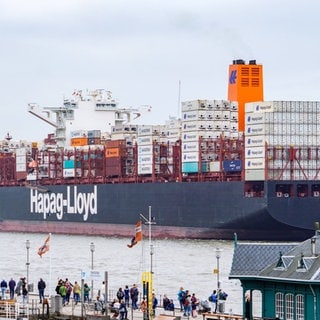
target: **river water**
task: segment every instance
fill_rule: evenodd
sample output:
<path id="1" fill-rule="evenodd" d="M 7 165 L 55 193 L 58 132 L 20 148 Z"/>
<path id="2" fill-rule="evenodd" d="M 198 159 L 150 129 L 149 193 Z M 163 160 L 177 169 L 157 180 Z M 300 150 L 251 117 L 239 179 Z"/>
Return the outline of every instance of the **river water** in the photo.
<path id="1" fill-rule="evenodd" d="M 3 262 L 0 269 L 0 278 L 8 280 L 12 277 L 16 280 L 22 276 L 29 276 L 29 283 L 36 285 L 41 276 L 47 283 L 46 294 L 53 294 L 58 278 L 68 278 L 72 282 L 76 281 L 81 282 L 81 271 L 91 270 L 92 259 L 93 257 L 93 270 L 108 271 L 109 289 L 115 290 L 126 285 L 130 287 L 136 282 L 141 292 L 141 276 L 143 271 L 150 271 L 150 267 L 154 273 L 154 289 L 158 297 L 166 294 L 177 303 L 176 297 L 180 286 L 188 290 L 202 300 L 207 298 L 213 289 L 217 289 L 217 274 L 213 272 L 217 267 L 216 248 L 222 249 L 219 261 L 219 279 L 222 287 L 228 294 L 226 305 L 226 312 L 231 309 L 235 313 L 241 313 L 241 307 L 242 289 L 238 280 L 229 280 L 228 276 L 231 266 L 234 247 L 234 241 L 202 240 L 152 240 L 153 254 L 150 254 L 150 242 L 146 238 L 131 249 L 127 247 L 131 238 L 115 238 L 59 235 L 51 234 L 50 251 L 41 258 L 37 253 L 38 249 L 44 242 L 48 235 L 44 234 L 9 233 L 0 233 L 0 250 Z M 101 287 L 101 282 L 94 281 L 94 293 Z M 93 241 L 96 250 L 91 254 L 90 245 Z M 26 250 L 26 240 L 30 240 L 30 249 Z M 26 267 L 29 260 L 29 268 Z"/>

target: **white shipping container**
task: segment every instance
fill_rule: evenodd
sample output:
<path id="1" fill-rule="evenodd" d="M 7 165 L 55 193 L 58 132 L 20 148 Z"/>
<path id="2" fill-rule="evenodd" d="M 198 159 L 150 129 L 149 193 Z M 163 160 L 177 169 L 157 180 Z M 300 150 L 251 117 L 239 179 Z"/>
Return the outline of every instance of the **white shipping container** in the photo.
<path id="1" fill-rule="evenodd" d="M 221 130 L 222 132 L 223 128 L 223 121 L 214 121 L 213 126 L 213 130 Z"/>
<path id="2" fill-rule="evenodd" d="M 25 172 L 26 170 L 26 163 L 22 164 L 24 163 L 16 163 L 16 172 Z"/>
<path id="3" fill-rule="evenodd" d="M 20 156 L 16 157 L 16 164 L 22 164 L 26 165 L 27 161 L 26 160 L 26 156 L 24 155 L 25 156 Z"/>
<path id="4" fill-rule="evenodd" d="M 197 141 L 193 141 L 189 142 L 183 142 L 182 145 L 182 152 L 198 152 L 199 150 L 199 142 Z"/>
<path id="5" fill-rule="evenodd" d="M 138 166 L 138 174 L 152 174 L 153 170 L 153 165 L 151 164 L 141 164 L 139 165 Z"/>
<path id="6" fill-rule="evenodd" d="M 233 121 L 238 121 L 238 112 L 236 111 L 231 111 L 230 114 L 230 120 Z"/>
<path id="7" fill-rule="evenodd" d="M 138 136 L 151 136 L 153 133 L 153 126 L 151 125 L 142 125 L 144 126 L 139 126 L 138 129 Z"/>
<path id="8" fill-rule="evenodd" d="M 236 122 L 230 121 L 230 132 L 238 132 L 238 122 Z"/>
<path id="9" fill-rule="evenodd" d="M 199 153 L 197 152 L 182 152 L 182 162 L 198 162 L 199 160 Z"/>
<path id="10" fill-rule="evenodd" d="M 253 102 L 245 103 L 245 113 L 262 112 L 272 112 L 274 111 L 274 107 L 273 102 L 268 101 L 270 102 L 265 101 L 265 102 L 260 101 L 258 102 Z"/>
<path id="11" fill-rule="evenodd" d="M 150 145 L 154 142 L 155 142 L 159 141 L 159 137 L 149 136 L 141 136 L 142 137 L 138 137 L 137 141 L 139 146 L 140 145 Z"/>
<path id="12" fill-rule="evenodd" d="M 220 161 L 210 161 L 209 164 L 209 171 L 212 172 L 220 172 L 221 170 L 220 165 Z"/>
<path id="13" fill-rule="evenodd" d="M 75 176 L 75 172 L 74 168 L 70 168 L 72 169 L 63 169 L 63 177 L 67 178 L 72 177 L 73 177 Z"/>
<path id="14" fill-rule="evenodd" d="M 207 111 L 206 114 L 206 119 L 209 120 L 213 120 L 214 118 L 214 111 L 210 110 L 211 111 Z"/>
<path id="15" fill-rule="evenodd" d="M 192 110 L 190 111 L 183 111 L 182 114 L 182 120 L 183 122 L 188 121 L 192 121 L 205 120 L 206 118 L 206 111 L 204 110 Z"/>
<path id="16" fill-rule="evenodd" d="M 230 131 L 230 121 L 228 120 L 225 120 L 221 121 L 222 126 L 222 130 L 225 131 Z"/>
<path id="17" fill-rule="evenodd" d="M 246 147 L 245 150 L 245 159 L 261 158 L 265 158 L 265 148 L 262 146 L 258 147 Z"/>
<path id="18" fill-rule="evenodd" d="M 265 167 L 265 159 L 263 156 L 262 158 L 246 159 L 245 162 L 245 169 L 264 169 Z"/>
<path id="19" fill-rule="evenodd" d="M 147 155 L 138 155 L 138 164 L 152 164 L 153 162 L 153 155 L 151 154 Z"/>
<path id="20" fill-rule="evenodd" d="M 213 140 L 214 139 L 218 139 L 222 136 L 223 132 L 219 130 L 215 130 L 211 132 Z"/>
<path id="21" fill-rule="evenodd" d="M 194 120 L 196 121 L 183 122 L 182 125 L 182 132 L 187 131 L 194 131 L 205 130 L 207 125 L 207 121 L 203 120 Z"/>
<path id="22" fill-rule="evenodd" d="M 25 157 L 27 153 L 27 149 L 25 148 L 20 148 L 16 149 L 16 157 L 23 156 Z"/>
<path id="23" fill-rule="evenodd" d="M 137 135 L 138 134 L 128 133 L 112 133 L 111 138 L 111 140 L 124 140 L 128 138 L 132 139 L 136 139 Z"/>
<path id="24" fill-rule="evenodd" d="M 245 137 L 245 147 L 252 147 L 265 146 L 265 136 L 261 135 L 257 135 L 255 136 Z"/>
<path id="25" fill-rule="evenodd" d="M 182 142 L 194 141 L 198 141 L 199 139 L 199 135 L 197 131 L 192 131 L 194 132 L 185 132 L 183 133 L 181 138 Z"/>
<path id="26" fill-rule="evenodd" d="M 176 128 L 176 129 L 171 128 L 173 129 L 168 129 L 167 132 L 166 136 L 172 138 L 170 137 L 175 137 L 180 138 L 181 136 L 181 130 Z"/>
<path id="27" fill-rule="evenodd" d="M 225 120 L 229 120 L 230 118 L 230 110 L 225 110 L 223 111 L 222 112 L 222 119 Z"/>
<path id="28" fill-rule="evenodd" d="M 245 123 L 246 125 L 255 124 L 262 124 L 266 123 L 266 114 L 264 113 L 247 113 L 245 117 Z"/>
<path id="29" fill-rule="evenodd" d="M 153 152 L 153 145 L 142 145 L 138 146 L 138 155 L 151 155 Z"/>
<path id="30" fill-rule="evenodd" d="M 227 131 L 223 131 L 222 135 L 227 138 L 230 138 L 231 134 L 230 131 L 226 130 Z"/>
<path id="31" fill-rule="evenodd" d="M 234 139 L 239 139 L 243 137 L 243 133 L 241 132 L 235 131 L 234 132 L 231 128 L 230 137 Z"/>
<path id="32" fill-rule="evenodd" d="M 246 169 L 245 172 L 245 180 L 248 181 L 260 181 L 265 179 L 265 171 L 262 169 Z"/>
<path id="33" fill-rule="evenodd" d="M 246 136 L 259 135 L 259 136 L 269 134 L 275 132 L 272 130 L 271 132 L 271 128 L 267 125 L 263 124 L 250 124 L 245 127 Z"/>
<path id="34" fill-rule="evenodd" d="M 235 102 L 231 101 L 230 104 L 230 110 L 233 111 L 238 111 L 238 102 Z"/>
<path id="35" fill-rule="evenodd" d="M 34 181 L 38 179 L 36 178 L 38 178 L 36 173 L 34 172 L 35 173 L 31 173 L 27 174 L 26 180 L 29 181 Z"/>
<path id="36" fill-rule="evenodd" d="M 73 138 L 82 138 L 87 137 L 87 131 L 85 130 L 74 130 L 76 131 L 71 131 L 70 133 L 70 137 Z"/>
<path id="37" fill-rule="evenodd" d="M 180 139 L 179 137 L 160 137 L 159 140 L 160 143 L 164 143 L 166 144 L 168 143 L 173 144 L 177 143 Z"/>
<path id="38" fill-rule="evenodd" d="M 216 120 L 222 120 L 223 118 L 223 111 L 221 110 L 214 110 L 213 113 L 213 119 Z"/>
<path id="39" fill-rule="evenodd" d="M 185 101 L 181 102 L 181 108 L 182 112 L 187 111 L 199 110 L 203 110 L 207 108 L 207 100 L 193 100 L 189 101 Z"/>
<path id="40" fill-rule="evenodd" d="M 170 119 L 172 120 L 167 120 L 165 123 L 165 127 L 168 131 L 170 129 L 177 130 L 175 129 L 180 130 L 181 128 L 181 119 Z"/>
<path id="41" fill-rule="evenodd" d="M 111 128 L 111 132 L 112 134 L 119 133 L 130 132 L 130 130 L 125 130 L 124 126 L 112 126 Z M 128 126 L 125 127 L 130 128 L 129 124 Z"/>
<path id="42" fill-rule="evenodd" d="M 222 100 L 222 106 L 223 110 L 230 110 L 230 101 L 226 100 Z"/>

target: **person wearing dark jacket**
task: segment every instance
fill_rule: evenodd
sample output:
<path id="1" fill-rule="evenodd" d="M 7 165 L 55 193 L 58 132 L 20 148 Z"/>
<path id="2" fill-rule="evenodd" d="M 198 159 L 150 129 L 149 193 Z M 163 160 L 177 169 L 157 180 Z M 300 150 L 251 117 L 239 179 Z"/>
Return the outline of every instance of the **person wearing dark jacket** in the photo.
<path id="1" fill-rule="evenodd" d="M 2 280 L 0 285 L 1 287 L 1 296 L 2 300 L 5 300 L 5 294 L 7 287 L 7 282 L 4 280 Z"/>
<path id="2" fill-rule="evenodd" d="M 15 280 L 12 277 L 9 282 L 9 288 L 10 298 L 11 300 L 14 299 L 14 295 L 16 284 Z"/>
<path id="3" fill-rule="evenodd" d="M 45 282 L 41 277 L 38 283 L 38 288 L 40 303 L 42 303 L 44 298 L 44 291 L 46 287 L 46 283 Z"/>

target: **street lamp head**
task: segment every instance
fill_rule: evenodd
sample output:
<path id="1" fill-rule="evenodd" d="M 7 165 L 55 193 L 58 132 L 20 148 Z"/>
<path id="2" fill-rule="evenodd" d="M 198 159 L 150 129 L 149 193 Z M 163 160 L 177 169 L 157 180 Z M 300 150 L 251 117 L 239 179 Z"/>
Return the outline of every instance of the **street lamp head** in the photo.
<path id="1" fill-rule="evenodd" d="M 93 253 L 95 250 L 95 244 L 92 242 L 91 241 L 90 248 L 91 252 Z"/>
<path id="2" fill-rule="evenodd" d="M 218 248 L 216 248 L 216 257 L 218 260 L 221 256 L 222 249 Z"/>
<path id="3" fill-rule="evenodd" d="M 26 249 L 30 249 L 30 240 L 26 240 Z"/>

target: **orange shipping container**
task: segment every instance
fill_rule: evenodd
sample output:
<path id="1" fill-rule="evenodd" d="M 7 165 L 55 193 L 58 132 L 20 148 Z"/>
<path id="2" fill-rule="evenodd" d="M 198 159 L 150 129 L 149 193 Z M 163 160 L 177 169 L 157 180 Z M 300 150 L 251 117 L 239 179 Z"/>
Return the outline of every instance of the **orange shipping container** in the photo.
<path id="1" fill-rule="evenodd" d="M 105 156 L 106 158 L 119 157 L 120 151 L 119 153 L 119 148 L 107 148 L 105 152 Z"/>
<path id="2" fill-rule="evenodd" d="M 88 138 L 71 138 L 71 146 L 81 146 L 88 145 Z"/>

